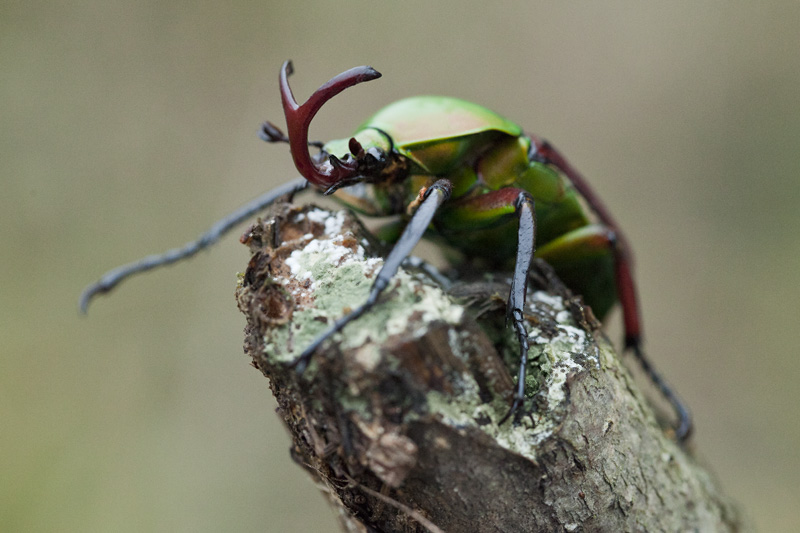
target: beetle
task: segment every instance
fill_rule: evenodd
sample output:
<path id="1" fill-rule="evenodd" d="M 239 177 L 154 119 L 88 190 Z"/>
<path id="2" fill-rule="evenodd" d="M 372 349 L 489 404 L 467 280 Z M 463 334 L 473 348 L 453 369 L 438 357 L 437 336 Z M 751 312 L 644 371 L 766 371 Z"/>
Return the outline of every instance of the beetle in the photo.
<path id="1" fill-rule="evenodd" d="M 369 66 L 356 67 L 338 75 L 321 86 L 301 106 L 294 98 L 288 80 L 294 70 L 289 60 L 281 68 L 279 82 L 288 135 L 268 121 L 263 124 L 259 136 L 268 143 L 288 143 L 295 165 L 302 176 L 257 198 L 216 223 L 198 239 L 183 246 L 112 270 L 84 290 L 79 303 L 84 314 L 95 295 L 109 291 L 128 276 L 187 258 L 210 245 L 235 226 L 283 196 L 311 187 L 364 214 L 374 216 L 399 215 L 405 225 L 374 281 L 366 302 L 334 322 L 291 364 L 301 374 L 320 345 L 353 320 L 370 310 L 415 245 L 431 230 L 437 237 L 471 257 L 483 257 L 497 263 L 514 261 L 513 274 L 507 304 L 507 318 L 517 334 L 520 363 L 512 406 L 500 424 L 518 412 L 524 400 L 528 342 L 523 316 L 528 275 L 534 255 L 547 261 L 565 283 L 584 298 L 601 319 L 618 300 L 622 307 L 626 349 L 631 351 L 677 414 L 676 439 L 684 442 L 692 429 L 688 410 L 642 352 L 642 330 L 629 245 L 612 216 L 581 174 L 549 142 L 524 132 L 517 124 L 477 104 L 450 97 L 422 96 L 407 98 L 388 105 L 366 120 L 351 137 L 326 143 L 308 142 L 308 129 L 313 118 L 324 104 L 346 89 L 382 76 Z M 309 146 L 320 150 L 312 157 Z"/>

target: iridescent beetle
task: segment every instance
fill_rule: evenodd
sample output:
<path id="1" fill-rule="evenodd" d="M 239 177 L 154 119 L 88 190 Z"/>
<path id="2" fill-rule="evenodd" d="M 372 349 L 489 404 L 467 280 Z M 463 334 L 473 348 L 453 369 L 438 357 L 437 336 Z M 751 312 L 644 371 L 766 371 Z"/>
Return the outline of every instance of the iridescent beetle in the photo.
<path id="1" fill-rule="evenodd" d="M 641 349 L 641 328 L 629 248 L 615 221 L 585 180 L 550 143 L 531 135 L 526 135 L 518 125 L 476 104 L 449 97 L 422 96 L 404 99 L 387 106 L 363 123 L 351 138 L 324 143 L 308 143 L 308 126 L 323 104 L 347 88 L 381 77 L 372 67 L 355 67 L 327 81 L 301 106 L 294 99 L 287 79 L 294 69 L 288 60 L 280 72 L 280 88 L 289 137 L 267 121 L 259 134 L 267 142 L 288 142 L 295 165 L 303 176 L 265 194 L 221 220 L 198 239 L 178 248 L 114 269 L 84 291 L 79 304 L 84 313 L 94 295 L 112 290 L 120 281 L 136 273 L 184 259 L 217 241 L 222 235 L 279 198 L 312 187 L 367 215 L 399 215 L 409 221 L 378 273 L 365 303 L 336 321 L 292 363 L 302 373 L 316 349 L 332 335 L 370 309 L 426 231 L 433 229 L 440 237 L 469 256 L 487 257 L 497 261 L 516 259 L 506 313 L 515 330 L 521 348 L 517 387 L 511 408 L 500 424 L 517 412 L 524 400 L 528 345 L 523 315 L 528 274 L 534 255 L 547 261 L 568 286 L 581 295 L 601 319 L 617 300 L 622 304 L 626 348 L 632 351 L 654 383 L 674 408 L 678 419 L 676 439 L 684 441 L 692 430 L 689 412 L 659 374 L 652 368 Z M 595 223 L 581 202 L 581 197 L 599 222 Z M 315 157 L 310 154 L 309 145 L 321 149 Z"/>

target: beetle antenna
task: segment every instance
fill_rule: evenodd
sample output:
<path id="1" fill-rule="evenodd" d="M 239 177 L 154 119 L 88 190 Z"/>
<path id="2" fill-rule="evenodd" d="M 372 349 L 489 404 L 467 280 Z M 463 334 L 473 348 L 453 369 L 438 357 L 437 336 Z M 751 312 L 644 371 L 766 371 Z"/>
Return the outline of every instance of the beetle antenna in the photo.
<path id="1" fill-rule="evenodd" d="M 261 126 L 259 133 L 259 137 L 264 141 L 270 143 L 282 142 L 289 143 L 289 139 L 277 126 L 266 120 Z"/>
<path id="2" fill-rule="evenodd" d="M 261 126 L 258 135 L 264 141 L 269 143 L 284 142 L 288 144 L 290 142 L 288 137 L 283 134 L 282 130 L 269 121 L 265 121 Z M 308 141 L 307 144 L 316 148 L 323 149 L 324 143 L 320 141 Z"/>
<path id="3" fill-rule="evenodd" d="M 356 172 L 356 161 L 340 161 L 338 165 L 331 162 L 331 166 L 317 166 L 313 161 L 308 151 L 308 130 L 311 121 L 322 106 L 329 100 L 344 90 L 360 83 L 378 78 L 382 74 L 367 66 L 355 67 L 336 76 L 324 84 L 312 94 L 304 104 L 298 104 L 293 95 L 287 78 L 293 73 L 292 61 L 286 61 L 283 65 L 279 79 L 283 105 L 287 123 L 289 143 L 296 167 L 309 182 L 320 187 L 329 188 L 353 176 Z"/>

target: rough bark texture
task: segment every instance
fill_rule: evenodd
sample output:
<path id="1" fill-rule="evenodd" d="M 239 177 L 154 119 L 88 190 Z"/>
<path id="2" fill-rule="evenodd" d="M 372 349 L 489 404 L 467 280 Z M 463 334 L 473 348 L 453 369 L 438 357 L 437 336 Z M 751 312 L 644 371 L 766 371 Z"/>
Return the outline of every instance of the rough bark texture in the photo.
<path id="1" fill-rule="evenodd" d="M 238 304 L 247 318 L 245 350 L 268 380 L 293 441 L 292 457 L 308 471 L 335 505 L 346 531 L 416 532 L 633 531 L 736 531 L 743 528 L 741 516 L 704 469 L 658 425 L 651 409 L 587 309 L 539 264 L 528 295 L 528 326 L 531 340 L 528 402 L 517 424 L 496 425 L 509 408 L 518 354 L 515 337 L 504 325 L 504 302 L 508 288 L 488 281 L 457 287 L 449 294 L 423 274 L 401 271 L 376 307 L 327 343 L 301 377 L 287 366 L 329 322 L 363 301 L 381 263 L 367 233 L 352 215 L 280 204 L 273 218 L 250 229 L 243 239 L 254 254 L 237 290 Z"/>

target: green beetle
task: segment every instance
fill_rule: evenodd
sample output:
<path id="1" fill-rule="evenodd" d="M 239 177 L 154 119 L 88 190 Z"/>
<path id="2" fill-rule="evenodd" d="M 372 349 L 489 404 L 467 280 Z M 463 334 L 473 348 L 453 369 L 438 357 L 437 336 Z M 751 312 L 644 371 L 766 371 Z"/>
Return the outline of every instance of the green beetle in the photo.
<path id="1" fill-rule="evenodd" d="M 300 105 L 294 99 L 287 79 L 294 70 L 287 60 L 280 71 L 280 88 L 289 136 L 267 121 L 259 134 L 266 142 L 286 142 L 302 177 L 262 196 L 220 221 L 197 240 L 170 251 L 115 269 L 85 290 L 80 302 L 82 311 L 96 294 L 108 291 L 127 276 L 188 257 L 219 239 L 226 231 L 283 195 L 312 187 L 365 214 L 375 216 L 400 215 L 404 226 L 374 283 L 366 303 L 336 321 L 292 363 L 301 373 L 318 347 L 333 334 L 370 309 L 418 241 L 430 231 L 465 254 L 502 264 L 514 261 L 514 273 L 507 306 L 508 319 L 515 329 L 521 350 L 518 383 L 511 409 L 501 423 L 518 411 L 523 402 L 528 345 L 523 315 L 528 274 L 534 255 L 547 261 L 570 288 L 582 295 L 601 319 L 618 300 L 622 305 L 626 344 L 675 410 L 678 418 L 676 437 L 683 441 L 692 429 L 688 410 L 646 359 L 641 349 L 641 328 L 629 248 L 616 223 L 586 181 L 550 143 L 525 133 L 518 125 L 478 105 L 458 99 L 438 96 L 421 96 L 404 99 L 383 108 L 357 128 L 354 136 L 324 144 L 308 142 L 308 126 L 323 104 L 347 88 L 381 77 L 372 67 L 355 67 L 329 80 Z M 319 148 L 319 153 L 312 157 L 308 146 Z"/>
<path id="2" fill-rule="evenodd" d="M 536 237 L 537 255 L 551 262 L 572 288 L 582 295 L 600 318 L 617 301 L 613 275 L 613 253 L 608 241 L 608 228 L 590 223 L 590 217 L 580 202 L 580 195 L 565 176 L 549 163 L 531 158 L 533 143 L 518 125 L 483 107 L 457 98 L 434 96 L 418 96 L 404 99 L 391 104 L 363 123 L 351 138 L 327 142 L 321 149 L 322 157 L 334 156 L 341 161 L 354 157 L 349 148 L 353 138 L 364 151 L 379 160 L 392 153 L 397 159 L 389 173 L 384 171 L 378 179 L 336 190 L 335 197 L 363 214 L 374 216 L 406 214 L 409 205 L 414 206 L 420 192 L 436 178 L 447 177 L 452 185 L 450 199 L 440 209 L 433 221 L 437 233 L 447 242 L 470 256 L 488 257 L 499 263 L 514 256 L 517 246 L 517 225 L 513 200 L 517 198 L 502 189 L 515 189 L 527 192 L 535 200 L 537 227 Z"/>

